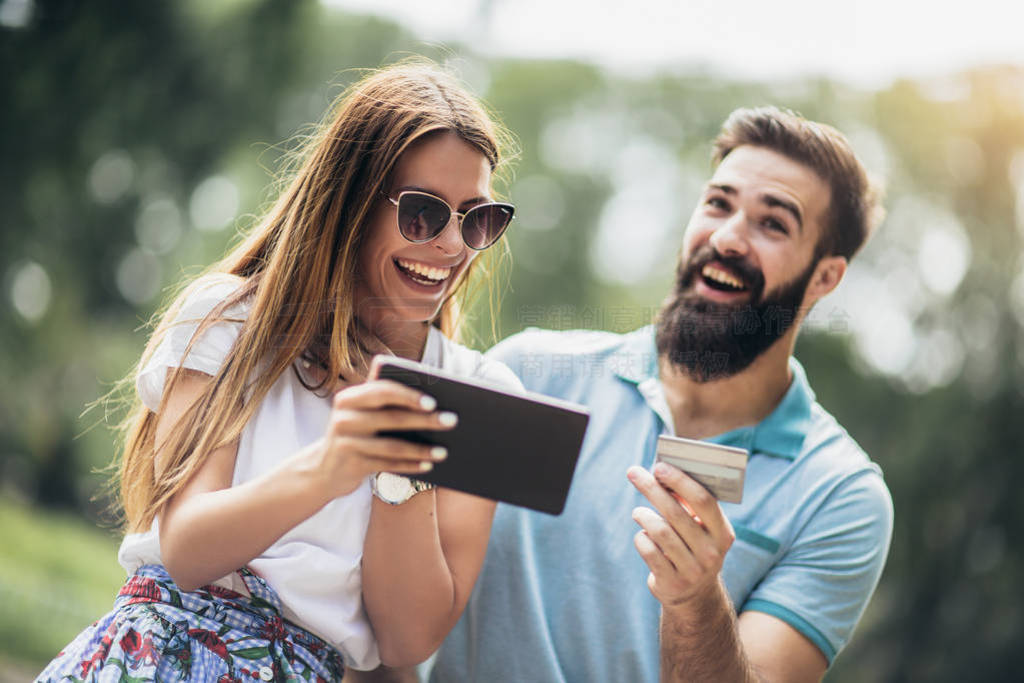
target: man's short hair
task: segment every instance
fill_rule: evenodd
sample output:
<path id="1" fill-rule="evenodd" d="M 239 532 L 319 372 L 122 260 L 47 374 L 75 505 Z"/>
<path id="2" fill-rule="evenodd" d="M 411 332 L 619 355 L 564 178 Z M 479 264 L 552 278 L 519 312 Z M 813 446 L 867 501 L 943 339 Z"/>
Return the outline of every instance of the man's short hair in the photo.
<path id="1" fill-rule="evenodd" d="M 745 145 L 764 147 L 805 165 L 817 173 L 831 188 L 831 199 L 822 234 L 817 245 L 817 256 L 838 255 L 850 260 L 866 241 L 883 216 L 880 189 L 870 180 L 866 170 L 854 153 L 845 136 L 829 125 L 809 121 L 796 113 L 774 107 L 739 108 L 730 114 L 714 142 L 712 159 L 716 167 L 732 150 Z"/>

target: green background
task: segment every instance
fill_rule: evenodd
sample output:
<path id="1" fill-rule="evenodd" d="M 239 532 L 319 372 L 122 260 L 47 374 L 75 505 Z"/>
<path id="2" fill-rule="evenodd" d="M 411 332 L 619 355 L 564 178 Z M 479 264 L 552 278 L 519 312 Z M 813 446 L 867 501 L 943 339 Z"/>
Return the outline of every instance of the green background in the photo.
<path id="1" fill-rule="evenodd" d="M 326 9 L 316 2 L 37 2 L 26 26 L 0 28 L 0 382 L 0 679 L 30 678 L 71 637 L 107 609 L 123 576 L 116 562 L 117 535 L 103 511 L 101 468 L 112 459 L 111 414 L 85 408 L 131 370 L 146 341 L 145 323 L 174 283 L 215 259 L 271 198 L 267 191 L 282 154 L 360 71 L 419 53 L 455 69 L 518 136 L 521 153 L 505 191 L 520 211 L 509 237 L 512 264 L 500 280 L 503 300 L 495 334 L 485 302 L 475 309 L 472 343 L 481 348 L 528 325 L 626 330 L 647 322 L 668 288 L 683 228 L 708 169 L 708 144 L 726 115 L 737 106 L 775 103 L 845 130 L 872 170 L 888 177 L 888 218 L 835 295 L 817 306 L 797 348 L 820 399 L 882 467 L 896 503 L 896 529 L 882 582 L 853 640 L 828 675 L 829 681 L 1014 680 L 1024 628 L 1020 591 L 1022 514 L 1020 445 L 1024 402 L 1024 278 L 1020 277 L 1024 210 L 1024 68 L 998 65 L 864 90 L 817 77 L 752 83 L 684 68 L 629 77 L 580 62 L 482 58 L 464 44 L 424 45 L 392 22 Z"/>

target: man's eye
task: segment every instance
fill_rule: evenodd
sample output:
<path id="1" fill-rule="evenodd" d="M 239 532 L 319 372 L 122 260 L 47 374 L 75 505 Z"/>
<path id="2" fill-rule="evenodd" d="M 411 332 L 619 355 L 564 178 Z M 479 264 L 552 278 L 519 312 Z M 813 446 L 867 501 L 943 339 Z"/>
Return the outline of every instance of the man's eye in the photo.
<path id="1" fill-rule="evenodd" d="M 776 219 L 772 218 L 766 218 L 764 221 L 765 226 L 769 229 L 784 234 L 788 234 L 788 231 L 785 225 L 780 221 Z"/>
<path id="2" fill-rule="evenodd" d="M 710 206 L 717 209 L 724 210 L 728 210 L 728 202 L 720 197 L 710 197 L 705 201 L 706 205 Z"/>

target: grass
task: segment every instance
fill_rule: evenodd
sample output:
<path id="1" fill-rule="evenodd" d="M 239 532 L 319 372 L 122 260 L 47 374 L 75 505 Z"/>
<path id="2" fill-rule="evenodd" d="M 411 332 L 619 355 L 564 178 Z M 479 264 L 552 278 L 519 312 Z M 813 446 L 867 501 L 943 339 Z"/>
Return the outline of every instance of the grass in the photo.
<path id="1" fill-rule="evenodd" d="M 38 671 L 83 629 L 109 610 L 125 575 L 115 558 L 119 541 L 111 532 L 100 529 L 85 519 L 69 514 L 40 509 L 0 496 L 0 661 Z"/>

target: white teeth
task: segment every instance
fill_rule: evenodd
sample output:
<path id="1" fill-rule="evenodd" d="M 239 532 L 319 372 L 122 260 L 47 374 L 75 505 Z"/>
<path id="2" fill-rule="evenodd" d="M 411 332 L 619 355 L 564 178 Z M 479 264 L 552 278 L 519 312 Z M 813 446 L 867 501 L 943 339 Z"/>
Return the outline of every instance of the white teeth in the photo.
<path id="1" fill-rule="evenodd" d="M 452 268 L 445 268 L 428 266 L 420 263 L 404 259 L 397 259 L 398 264 L 404 269 L 412 272 L 424 278 L 438 282 L 445 280 L 450 275 Z"/>
<path id="2" fill-rule="evenodd" d="M 710 264 L 708 264 L 701 270 L 704 277 L 737 289 L 745 289 L 742 281 L 727 272 L 717 268 Z"/>

